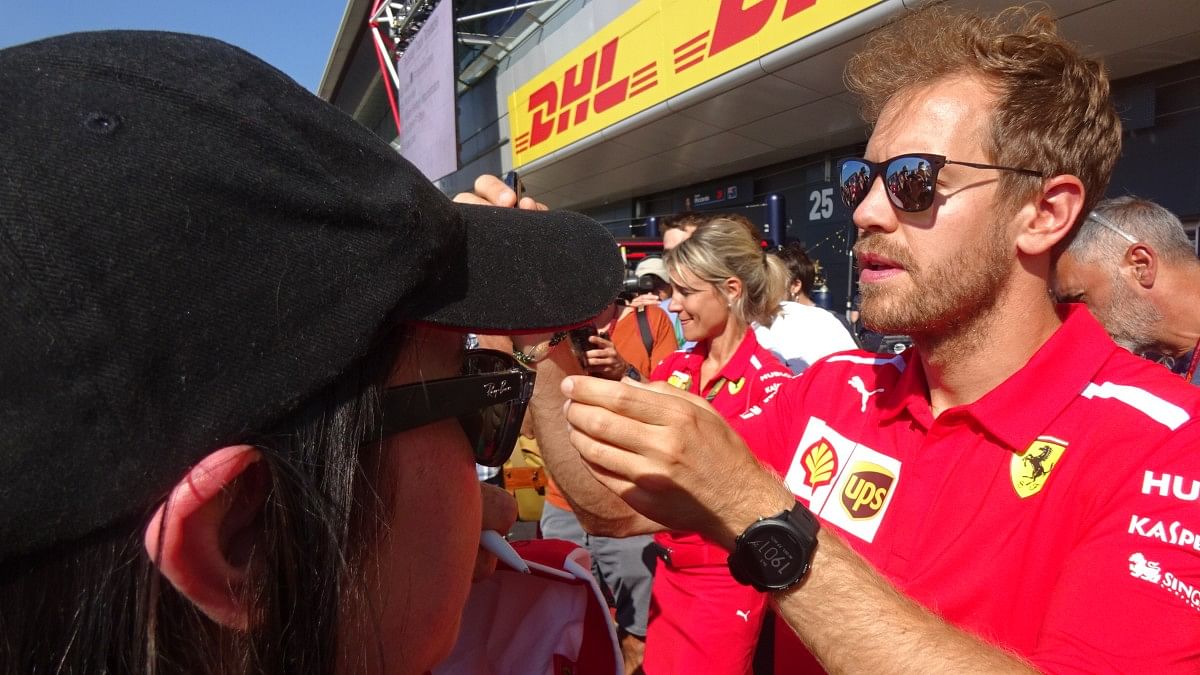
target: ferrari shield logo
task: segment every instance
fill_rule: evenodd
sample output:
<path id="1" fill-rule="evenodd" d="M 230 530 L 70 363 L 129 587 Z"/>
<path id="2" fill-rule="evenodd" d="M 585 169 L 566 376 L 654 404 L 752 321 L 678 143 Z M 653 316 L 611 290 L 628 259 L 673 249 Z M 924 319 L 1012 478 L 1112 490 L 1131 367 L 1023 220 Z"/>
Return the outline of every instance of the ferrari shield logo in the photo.
<path id="1" fill-rule="evenodd" d="M 1048 436 L 1041 436 L 1022 453 L 1013 455 L 1010 470 L 1013 487 L 1019 497 L 1026 498 L 1038 493 L 1043 487 L 1051 472 L 1058 462 L 1066 448 L 1068 442 Z"/>

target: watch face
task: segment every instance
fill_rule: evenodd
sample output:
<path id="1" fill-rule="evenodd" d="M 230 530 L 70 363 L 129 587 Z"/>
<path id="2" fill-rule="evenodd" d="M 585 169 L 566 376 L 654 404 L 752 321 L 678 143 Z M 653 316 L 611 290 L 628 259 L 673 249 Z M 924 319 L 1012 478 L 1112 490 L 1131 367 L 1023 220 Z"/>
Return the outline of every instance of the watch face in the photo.
<path id="1" fill-rule="evenodd" d="M 791 585 L 806 571 L 808 556 L 805 547 L 785 525 L 768 522 L 761 522 L 752 532 L 747 532 L 744 543 L 749 547 L 746 573 L 759 584 L 768 587 L 785 587 Z"/>

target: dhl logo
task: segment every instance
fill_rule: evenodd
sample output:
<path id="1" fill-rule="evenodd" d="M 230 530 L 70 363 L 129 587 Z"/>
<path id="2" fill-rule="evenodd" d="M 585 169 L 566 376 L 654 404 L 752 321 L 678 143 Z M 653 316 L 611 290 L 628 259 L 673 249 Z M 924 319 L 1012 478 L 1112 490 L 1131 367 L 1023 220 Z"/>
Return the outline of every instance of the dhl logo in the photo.
<path id="1" fill-rule="evenodd" d="M 845 18 L 882 0 L 642 0 L 568 55 L 513 93 L 509 101 L 515 164 L 522 165 L 743 64 Z"/>
<path id="2" fill-rule="evenodd" d="M 701 63 L 707 58 L 725 51 L 755 36 L 765 28 L 775 12 L 778 0 L 763 1 L 746 8 L 742 0 L 721 0 L 714 27 L 687 40 L 674 48 L 674 69 L 677 74 Z M 816 4 L 816 0 L 785 0 L 781 21 L 785 21 Z"/>
<path id="3" fill-rule="evenodd" d="M 657 62 L 653 61 L 614 82 L 614 66 L 620 41 L 619 36 L 605 44 L 600 50 L 587 55 L 581 63 L 572 66 L 565 71 L 560 80 L 548 82 L 529 96 L 527 111 L 532 114 L 531 130 L 516 136 L 514 149 L 519 154 L 547 140 L 554 134 L 561 134 L 573 126 L 581 125 L 588 119 L 589 111 L 602 114 L 629 99 L 657 86 Z"/>

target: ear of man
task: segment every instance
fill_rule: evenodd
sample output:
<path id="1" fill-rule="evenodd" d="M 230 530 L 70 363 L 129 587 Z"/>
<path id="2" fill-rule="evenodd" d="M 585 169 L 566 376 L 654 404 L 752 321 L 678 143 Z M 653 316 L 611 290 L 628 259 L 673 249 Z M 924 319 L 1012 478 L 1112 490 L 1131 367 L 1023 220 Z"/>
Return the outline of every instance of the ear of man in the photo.
<path id="1" fill-rule="evenodd" d="M 1036 200 L 1024 205 L 1018 214 L 1024 224 L 1018 233 L 1016 242 L 1019 252 L 1029 256 L 1037 256 L 1051 251 L 1054 246 L 1069 234 L 1083 207 L 1085 189 L 1078 177 L 1069 174 L 1054 176 L 1045 180 L 1039 196 Z"/>
<path id="2" fill-rule="evenodd" d="M 169 582 L 211 619 L 230 628 L 245 630 L 252 624 L 253 608 L 247 604 L 245 589 L 250 580 L 252 551 L 260 536 L 260 516 L 269 486 L 268 470 L 257 449 L 248 444 L 220 448 L 197 463 L 175 487 L 150 521 L 143 540 L 146 551 Z"/>
<path id="3" fill-rule="evenodd" d="M 1159 269 L 1157 252 L 1149 245 L 1144 242 L 1137 242 L 1127 248 L 1122 260 L 1122 266 L 1130 270 L 1133 278 L 1139 286 L 1146 290 L 1150 289 L 1154 286 Z"/>

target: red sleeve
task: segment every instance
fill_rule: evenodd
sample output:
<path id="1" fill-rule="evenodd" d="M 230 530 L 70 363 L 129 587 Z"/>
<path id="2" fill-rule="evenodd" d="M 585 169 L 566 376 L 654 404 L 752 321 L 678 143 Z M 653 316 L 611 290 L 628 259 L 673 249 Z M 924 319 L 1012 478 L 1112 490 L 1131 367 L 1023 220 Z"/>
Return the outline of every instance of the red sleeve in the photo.
<path id="1" fill-rule="evenodd" d="M 1088 513 L 1082 535 L 1062 567 L 1032 659 L 1039 668 L 1052 673 L 1145 672 L 1162 673 L 1200 673 L 1200 507 L 1200 421 L 1193 421 L 1176 432 L 1166 445 L 1151 450 L 1130 448 L 1138 458 L 1129 470 L 1099 479 L 1112 495 Z"/>

